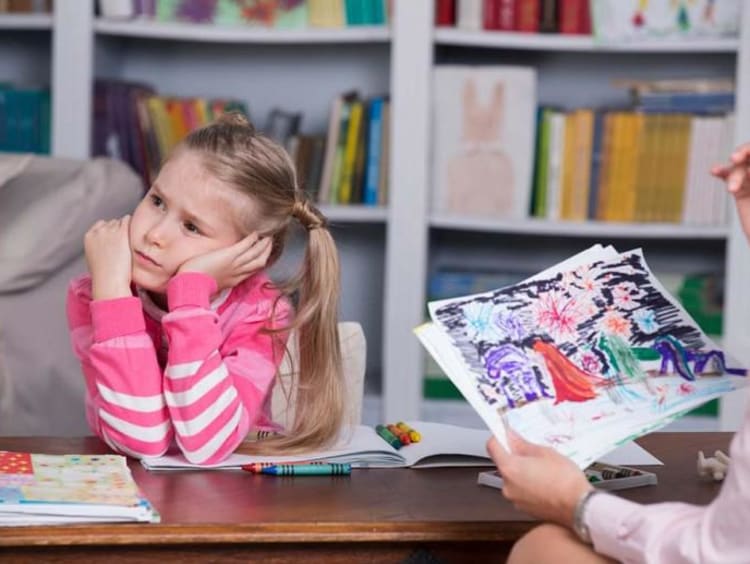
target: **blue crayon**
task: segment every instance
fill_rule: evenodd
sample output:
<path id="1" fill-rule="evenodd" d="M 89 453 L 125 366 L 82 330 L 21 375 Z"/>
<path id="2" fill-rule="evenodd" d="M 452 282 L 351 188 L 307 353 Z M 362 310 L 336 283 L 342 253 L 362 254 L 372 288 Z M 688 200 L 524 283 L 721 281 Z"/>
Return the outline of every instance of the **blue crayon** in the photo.
<path id="1" fill-rule="evenodd" d="M 299 475 L 303 476 L 322 475 L 350 475 L 352 468 L 350 464 L 339 464 L 335 463 L 329 464 L 318 464 L 281 464 L 260 469 L 260 474 L 265 474 L 279 476 L 295 476 Z"/>

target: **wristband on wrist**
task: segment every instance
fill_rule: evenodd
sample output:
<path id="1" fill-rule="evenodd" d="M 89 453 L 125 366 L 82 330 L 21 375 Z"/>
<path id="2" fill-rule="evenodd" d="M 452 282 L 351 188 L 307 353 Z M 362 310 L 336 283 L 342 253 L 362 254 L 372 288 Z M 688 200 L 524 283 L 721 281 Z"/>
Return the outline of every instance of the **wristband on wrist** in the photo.
<path id="1" fill-rule="evenodd" d="M 597 494 L 602 492 L 593 488 L 588 490 L 583 494 L 581 496 L 576 504 L 574 513 L 573 528 L 580 540 L 589 545 L 591 545 L 592 541 L 589 529 L 584 520 L 586 506 L 592 497 Z"/>

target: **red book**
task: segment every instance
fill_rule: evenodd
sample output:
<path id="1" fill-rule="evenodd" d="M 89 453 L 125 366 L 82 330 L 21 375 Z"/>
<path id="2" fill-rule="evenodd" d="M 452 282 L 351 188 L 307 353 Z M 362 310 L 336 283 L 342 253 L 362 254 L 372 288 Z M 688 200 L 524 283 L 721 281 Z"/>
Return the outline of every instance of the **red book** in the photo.
<path id="1" fill-rule="evenodd" d="M 483 23 L 482 27 L 486 30 L 499 30 L 499 7 L 502 0 L 483 0 L 483 16 L 482 14 Z"/>
<path id="2" fill-rule="evenodd" d="M 588 0 L 560 0 L 558 12 L 559 20 L 558 29 L 560 33 L 567 34 L 590 34 L 591 30 L 590 18 L 588 6 Z"/>
<path id="3" fill-rule="evenodd" d="M 516 0 L 515 9 L 515 28 L 517 31 L 535 33 L 539 31 L 540 9 L 540 0 Z"/>
<path id="4" fill-rule="evenodd" d="M 438 26 L 455 26 L 455 4 L 456 0 L 435 0 L 435 24 Z"/>
<path id="5" fill-rule="evenodd" d="M 503 31 L 514 31 L 516 28 L 516 0 L 497 0 L 497 18 L 498 26 L 496 29 Z"/>

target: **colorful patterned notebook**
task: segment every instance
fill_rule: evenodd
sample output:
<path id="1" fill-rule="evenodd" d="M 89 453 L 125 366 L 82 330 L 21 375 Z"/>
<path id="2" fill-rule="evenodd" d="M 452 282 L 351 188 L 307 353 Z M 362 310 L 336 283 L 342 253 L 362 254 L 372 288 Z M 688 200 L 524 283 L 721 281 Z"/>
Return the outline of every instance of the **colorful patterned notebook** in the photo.
<path id="1" fill-rule="evenodd" d="M 0 526 L 73 523 L 86 522 L 115 522 L 119 521 L 158 522 L 159 516 L 152 506 L 140 493 L 127 465 L 125 457 L 117 455 L 52 455 L 5 451 L 0 451 Z"/>

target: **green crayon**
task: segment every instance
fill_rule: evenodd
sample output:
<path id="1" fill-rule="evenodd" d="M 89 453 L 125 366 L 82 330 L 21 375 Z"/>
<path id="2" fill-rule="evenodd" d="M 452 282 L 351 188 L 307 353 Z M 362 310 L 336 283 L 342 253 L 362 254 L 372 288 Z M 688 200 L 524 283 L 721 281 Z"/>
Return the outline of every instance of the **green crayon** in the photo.
<path id="1" fill-rule="evenodd" d="M 402 447 L 402 444 L 398 437 L 391 432 L 385 425 L 380 424 L 375 427 L 376 433 L 394 448 L 398 450 Z"/>
<path id="2" fill-rule="evenodd" d="M 279 476 L 290 476 L 337 475 L 350 475 L 352 468 L 350 464 L 340 464 L 336 463 L 328 464 L 319 464 L 281 464 L 260 469 L 260 474 L 265 474 Z"/>

